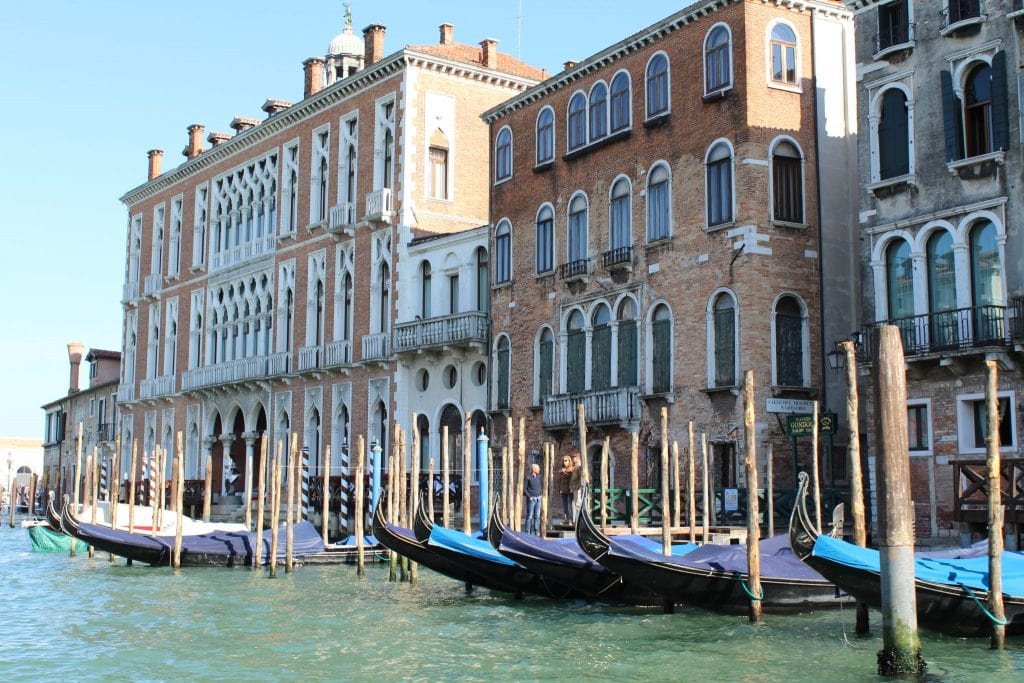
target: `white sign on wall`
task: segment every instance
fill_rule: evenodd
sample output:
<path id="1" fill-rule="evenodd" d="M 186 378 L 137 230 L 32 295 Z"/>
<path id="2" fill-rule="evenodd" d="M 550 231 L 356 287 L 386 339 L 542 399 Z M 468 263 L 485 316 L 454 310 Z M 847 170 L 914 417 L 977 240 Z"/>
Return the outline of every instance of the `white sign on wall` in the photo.
<path id="1" fill-rule="evenodd" d="M 814 402 L 810 400 L 778 398 L 768 398 L 766 401 L 766 411 L 769 413 L 786 413 L 809 414 L 813 413 L 813 406 Z"/>

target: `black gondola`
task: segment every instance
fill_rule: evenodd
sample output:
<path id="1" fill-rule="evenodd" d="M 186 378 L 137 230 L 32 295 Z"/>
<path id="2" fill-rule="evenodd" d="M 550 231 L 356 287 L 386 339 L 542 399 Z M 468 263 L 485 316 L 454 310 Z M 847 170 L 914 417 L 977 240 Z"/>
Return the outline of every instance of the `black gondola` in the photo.
<path id="1" fill-rule="evenodd" d="M 649 588 L 668 601 L 687 604 L 726 613 L 745 614 L 753 597 L 747 584 L 746 545 L 705 545 L 693 552 L 681 557 L 661 555 L 630 541 L 608 538 L 594 524 L 589 515 L 581 514 L 577 517 L 576 534 L 577 542 L 588 555 L 626 580 Z M 761 541 L 761 593 L 760 597 L 764 612 L 790 613 L 837 606 L 849 600 L 846 596 L 839 596 L 834 585 L 801 563 L 785 545 L 785 536 L 778 536 Z"/>
<path id="2" fill-rule="evenodd" d="M 982 637 L 992 634 L 992 621 L 985 610 L 988 593 L 981 585 L 969 586 L 961 574 L 967 568 L 971 575 L 987 583 L 987 557 L 976 557 L 977 553 L 967 549 L 962 552 L 919 553 L 915 563 L 915 579 L 918 626 L 959 637 Z M 881 584 L 878 551 L 859 547 L 834 538 L 825 539 L 818 534 L 806 508 L 807 478 L 802 472 L 796 505 L 791 519 L 789 532 L 791 547 L 799 558 L 848 593 L 872 607 L 881 608 Z M 1007 635 L 1024 634 L 1024 595 L 1003 594 Z M 1004 553 L 1004 590 L 1013 585 L 1007 579 L 1007 568 L 1015 570 L 1017 586 L 1024 580 L 1024 557 L 1019 553 Z M 955 579 L 950 582 L 927 580 L 921 576 L 943 577 Z M 845 557 L 858 562 L 840 562 Z"/>

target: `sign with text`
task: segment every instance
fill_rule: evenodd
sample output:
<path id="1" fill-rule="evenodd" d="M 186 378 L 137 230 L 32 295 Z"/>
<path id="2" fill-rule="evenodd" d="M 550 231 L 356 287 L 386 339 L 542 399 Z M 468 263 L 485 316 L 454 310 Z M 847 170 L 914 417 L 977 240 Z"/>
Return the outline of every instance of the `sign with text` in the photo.
<path id="1" fill-rule="evenodd" d="M 787 413 L 808 414 L 813 412 L 813 401 L 798 399 L 776 398 L 768 398 L 766 401 L 766 412 L 771 413 Z"/>
<path id="2" fill-rule="evenodd" d="M 724 507 L 725 511 L 729 512 L 738 510 L 739 506 L 739 494 L 737 488 L 725 488 L 723 491 Z"/>
<path id="3" fill-rule="evenodd" d="M 813 430 L 813 415 L 789 415 L 786 419 L 786 431 L 788 436 L 792 438 L 799 437 L 808 437 L 812 436 Z M 835 413 L 824 413 L 819 415 L 818 431 L 819 435 L 834 435 L 836 431 L 836 419 L 837 417 Z"/>

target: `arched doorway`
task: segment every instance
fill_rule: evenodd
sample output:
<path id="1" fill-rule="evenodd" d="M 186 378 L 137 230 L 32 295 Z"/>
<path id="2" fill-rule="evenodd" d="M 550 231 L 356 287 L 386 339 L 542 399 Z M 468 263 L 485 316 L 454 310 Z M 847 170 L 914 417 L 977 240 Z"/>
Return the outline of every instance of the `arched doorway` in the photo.
<path id="1" fill-rule="evenodd" d="M 255 429 L 257 436 L 254 446 L 252 479 L 254 492 L 258 487 L 258 482 L 256 479 L 259 473 L 264 451 L 264 445 L 267 439 L 267 418 L 265 410 L 260 403 L 255 423 Z M 270 444 L 266 444 L 268 454 Z"/>
<path id="2" fill-rule="evenodd" d="M 220 491 L 220 486 L 219 482 L 223 481 L 224 466 L 223 459 L 223 443 L 220 438 L 223 434 L 223 425 L 220 414 L 217 413 L 214 419 L 210 437 L 213 439 L 209 451 L 212 473 L 211 478 L 213 485 L 213 492 Z M 205 462 L 201 465 L 203 477 L 205 478 Z"/>
<path id="3" fill-rule="evenodd" d="M 459 409 L 453 404 L 446 404 L 441 413 L 439 431 L 446 426 L 448 430 L 448 449 L 449 473 L 461 473 L 461 460 L 463 436 L 463 418 Z"/>

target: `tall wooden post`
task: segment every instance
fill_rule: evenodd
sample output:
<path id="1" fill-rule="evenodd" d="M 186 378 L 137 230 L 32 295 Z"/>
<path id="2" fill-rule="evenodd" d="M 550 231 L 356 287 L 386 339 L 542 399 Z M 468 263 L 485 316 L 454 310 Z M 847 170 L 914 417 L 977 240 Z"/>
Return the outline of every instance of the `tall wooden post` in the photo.
<path id="1" fill-rule="evenodd" d="M 322 528 L 322 542 L 326 545 L 328 544 L 330 507 L 330 487 L 329 483 L 330 477 L 331 449 L 330 443 L 325 446 L 324 457 L 324 466 L 321 471 L 322 483 L 322 506 L 321 510 Z"/>
<path id="2" fill-rule="evenodd" d="M 361 577 L 365 575 L 364 540 L 364 483 L 365 461 L 365 440 L 363 435 L 358 435 L 355 473 L 355 489 L 354 493 L 355 503 L 354 530 L 356 538 L 357 560 L 357 575 Z"/>
<path id="3" fill-rule="evenodd" d="M 97 448 L 94 445 L 91 460 L 91 469 L 90 467 L 91 481 L 92 522 L 94 525 L 97 521 L 98 509 L 98 496 L 101 467 Z M 95 547 L 90 544 L 88 553 L 90 558 L 94 557 L 95 553 Z"/>
<path id="4" fill-rule="evenodd" d="M 581 475 L 582 483 L 587 486 L 591 485 L 590 467 L 588 450 L 586 416 L 584 403 L 581 402 L 577 404 L 577 426 L 579 437 L 579 445 L 581 460 L 581 467 L 582 471 Z M 590 511 L 589 505 L 584 504 L 583 508 L 589 515 Z"/>
<path id="5" fill-rule="evenodd" d="M 404 523 L 399 513 L 398 502 L 400 495 L 400 476 L 396 449 L 392 448 L 389 454 L 381 451 L 381 458 L 387 458 L 388 465 L 387 469 L 388 475 L 387 518 L 393 524 L 400 526 Z M 396 551 L 390 550 L 388 555 L 389 563 L 389 582 L 396 582 L 398 579 L 399 557 Z"/>
<path id="6" fill-rule="evenodd" d="M 286 508 L 286 534 L 285 557 L 285 573 L 290 573 L 293 568 L 292 564 L 294 545 L 294 531 L 293 526 L 295 519 L 293 515 L 295 500 L 295 482 L 297 474 L 296 462 L 298 458 L 297 432 L 292 432 L 291 437 L 291 446 L 289 451 Z"/>
<path id="7" fill-rule="evenodd" d="M 212 500 L 213 469 L 212 462 L 212 453 L 208 453 L 205 459 L 204 478 L 204 490 L 202 520 L 209 523 L 210 519 Z M 280 452 L 277 457 L 280 458 Z"/>
<path id="8" fill-rule="evenodd" d="M 773 472 L 773 444 L 769 443 L 767 447 L 766 461 L 766 475 L 767 479 L 766 486 L 766 496 L 768 532 L 768 538 L 774 537 L 775 533 L 774 514 L 774 495 Z"/>
<path id="9" fill-rule="evenodd" d="M 552 472 L 552 444 L 544 443 L 544 452 L 543 469 L 544 475 L 542 485 L 541 516 L 540 525 L 540 534 L 541 538 L 545 538 L 548 530 L 550 505 L 549 501 L 550 483 Z"/>
<path id="10" fill-rule="evenodd" d="M 118 528 L 118 511 L 121 483 L 120 473 L 121 465 L 121 453 L 120 434 L 115 438 L 115 442 L 111 466 L 111 489 L 110 502 L 112 525 L 113 530 Z"/>
<path id="11" fill-rule="evenodd" d="M 256 530 L 254 561 L 254 569 L 262 566 L 264 520 L 265 508 L 266 483 L 265 479 L 267 468 L 268 438 L 265 432 L 261 440 L 260 463 L 258 471 L 257 492 L 257 507 Z"/>
<path id="12" fill-rule="evenodd" d="M 516 523 L 515 530 L 522 531 L 523 509 L 524 497 L 522 487 L 527 475 L 526 456 L 525 419 L 521 417 L 519 423 L 517 450 L 517 458 L 518 464 L 515 470 L 516 478 L 513 482 L 513 498 L 516 508 Z"/>
<path id="13" fill-rule="evenodd" d="M 708 458 L 707 437 L 705 432 L 701 432 L 701 439 L 702 461 L 702 491 L 703 495 L 702 508 L 702 530 L 701 543 L 708 543 L 709 534 L 710 494 L 710 487 L 708 463 Z"/>
<path id="14" fill-rule="evenodd" d="M 601 485 L 600 504 L 600 518 L 602 531 L 606 529 L 608 521 L 607 506 L 608 501 L 607 492 L 609 484 L 608 469 L 608 460 L 610 445 L 610 438 L 606 436 L 602 444 L 600 480 Z"/>
<path id="15" fill-rule="evenodd" d="M 252 445 L 246 442 L 245 476 L 244 487 L 245 524 L 247 532 L 252 530 L 252 502 L 253 468 Z M 257 438 L 250 434 L 250 438 Z"/>
<path id="16" fill-rule="evenodd" d="M 465 420 L 463 434 L 463 477 L 462 496 L 463 532 L 468 535 L 472 532 L 471 521 L 471 485 L 472 467 L 471 462 L 473 445 L 471 414 L 468 410 L 465 415 Z"/>
<path id="17" fill-rule="evenodd" d="M 688 479 L 688 523 L 690 531 L 690 543 L 696 543 L 696 511 L 695 488 L 695 439 L 694 424 L 691 419 L 688 423 L 688 453 L 687 457 Z"/>
<path id="18" fill-rule="evenodd" d="M 630 463 L 631 481 L 630 485 L 631 489 L 630 493 L 631 499 L 631 514 L 630 521 L 631 533 L 637 534 L 639 529 L 639 510 L 640 506 L 639 485 L 639 435 L 637 431 L 631 431 Z"/>
<path id="19" fill-rule="evenodd" d="M 427 495 L 428 512 L 428 516 L 433 523 L 435 520 L 434 487 L 435 465 L 435 461 L 433 457 L 430 457 L 428 461 Z"/>
<path id="20" fill-rule="evenodd" d="M 181 555 L 183 528 L 184 521 L 183 516 L 184 460 L 183 437 L 180 431 L 176 435 L 175 477 L 176 483 L 174 487 L 175 495 L 174 505 L 176 510 L 176 523 L 175 540 L 173 554 L 173 568 L 178 569 L 181 565 Z"/>
<path id="21" fill-rule="evenodd" d="M 450 472 L 449 449 L 449 433 L 447 425 L 443 425 L 441 429 L 441 462 L 442 496 L 442 524 L 445 528 L 449 528 L 450 502 L 449 498 Z"/>
<path id="22" fill-rule="evenodd" d="M 81 460 L 83 440 L 83 424 L 79 421 L 78 426 L 76 442 L 76 449 L 75 470 L 73 480 L 74 484 L 72 500 L 72 509 L 76 515 L 80 513 L 79 508 L 80 497 L 79 492 L 83 480 L 81 466 Z M 13 501 L 13 497 L 9 496 L 9 499 Z M 72 542 L 72 552 L 74 548 L 74 544 Z"/>
<path id="23" fill-rule="evenodd" d="M 812 445 L 811 474 L 813 486 L 812 488 L 815 508 L 815 519 L 817 532 L 821 535 L 822 527 L 819 451 L 819 405 L 817 401 L 813 401 Z"/>
<path id="24" fill-rule="evenodd" d="M 874 387 L 874 400 L 878 410 L 875 421 L 878 467 L 879 546 L 881 571 L 881 593 L 883 648 L 878 654 L 878 673 L 884 677 L 919 673 L 925 669 L 917 627 L 916 592 L 914 577 L 914 515 L 911 500 L 908 445 L 905 366 L 899 327 L 887 325 L 878 328 L 875 342 Z"/>
<path id="25" fill-rule="evenodd" d="M 504 495 L 507 499 L 505 519 L 512 530 L 519 530 L 516 512 L 516 497 L 519 493 L 519 486 L 517 482 L 515 462 L 516 453 L 514 443 L 514 422 L 510 414 L 505 420 L 506 434 L 506 446 L 508 454 L 508 463 L 509 469 L 504 471 L 505 486 L 503 488 Z M 524 473 L 520 473 L 519 479 L 523 478 Z"/>
<path id="26" fill-rule="evenodd" d="M 270 569 L 269 574 L 272 579 L 276 576 L 277 556 L 279 536 L 281 488 L 281 469 L 284 444 L 278 439 L 276 453 L 274 458 L 271 479 L 271 545 L 268 560 Z"/>
<path id="27" fill-rule="evenodd" d="M 661 478 L 662 500 L 662 537 L 663 553 L 667 556 L 671 556 L 671 510 L 670 489 L 669 485 L 670 475 L 668 432 L 668 407 L 661 407 Z"/>
<path id="28" fill-rule="evenodd" d="M 756 449 L 755 406 L 755 386 L 753 369 L 745 371 L 744 388 L 744 417 L 746 456 L 745 461 L 748 497 L 747 520 L 748 589 L 753 596 L 750 601 L 748 616 L 752 623 L 760 623 L 762 615 L 761 597 L 763 596 L 760 578 L 759 540 L 760 536 L 758 491 L 758 475 Z"/>
<path id="29" fill-rule="evenodd" d="M 848 455 L 849 459 L 851 510 L 853 525 L 853 541 L 857 546 L 866 547 L 867 538 L 866 531 L 866 519 L 862 467 L 860 451 L 858 372 L 855 344 L 851 341 L 843 341 L 841 347 L 845 356 L 846 376 L 848 390 L 846 404 L 846 420 L 848 432 Z M 866 635 L 869 631 L 869 621 L 867 604 L 859 600 L 856 605 L 856 633 Z"/>
<path id="30" fill-rule="evenodd" d="M 672 443 L 672 451 L 671 455 L 672 459 L 671 465 L 672 479 L 671 483 L 673 490 L 672 495 L 673 503 L 672 508 L 673 512 L 672 517 L 674 527 L 681 527 L 681 492 L 679 444 L 675 439 Z"/>
<path id="31" fill-rule="evenodd" d="M 502 476 L 501 497 L 501 514 L 502 518 L 506 523 L 510 522 L 509 508 L 511 500 L 512 482 L 509 467 L 509 448 L 508 445 L 501 447 Z"/>
<path id="32" fill-rule="evenodd" d="M 128 500 L 129 510 L 129 533 L 134 533 L 134 518 L 136 498 L 137 452 L 137 440 L 133 438 L 132 443 L 129 482 Z"/>
<path id="33" fill-rule="evenodd" d="M 420 442 L 419 431 L 416 425 L 417 417 L 414 412 L 412 424 L 413 434 L 412 438 L 413 446 L 411 456 L 411 466 L 409 486 L 409 528 L 412 528 L 416 518 L 419 502 L 419 475 L 420 453 Z M 418 577 L 418 568 L 417 563 L 410 560 L 409 567 L 409 579 L 411 584 L 416 584 Z"/>
<path id="34" fill-rule="evenodd" d="M 1003 551 L 1004 525 L 1004 511 L 1001 500 L 1001 470 L 998 399 L 998 379 L 997 362 L 988 359 L 986 363 L 987 377 L 985 397 L 987 416 L 987 436 L 986 440 L 987 454 L 988 502 L 988 550 L 989 584 L 988 608 L 994 618 L 991 645 L 992 649 L 1005 649 L 1005 615 L 1002 591 L 1001 556 Z"/>

